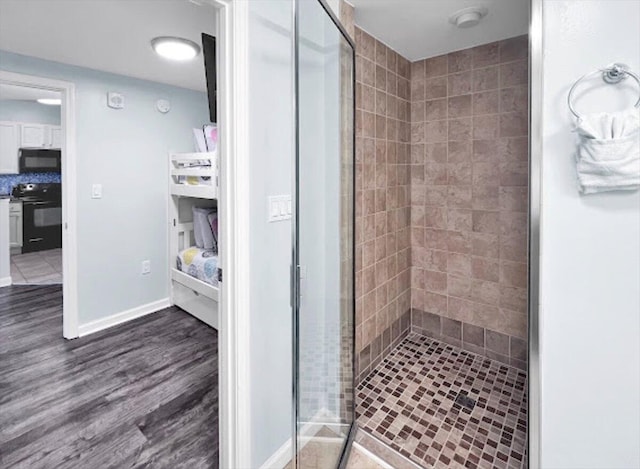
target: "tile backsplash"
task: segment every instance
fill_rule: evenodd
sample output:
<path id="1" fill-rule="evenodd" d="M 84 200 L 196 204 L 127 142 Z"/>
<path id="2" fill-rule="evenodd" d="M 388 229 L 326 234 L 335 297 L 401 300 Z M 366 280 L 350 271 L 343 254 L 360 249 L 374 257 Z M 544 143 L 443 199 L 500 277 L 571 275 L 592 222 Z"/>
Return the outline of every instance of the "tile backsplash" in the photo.
<path id="1" fill-rule="evenodd" d="M 61 175 L 57 173 L 24 173 L 22 174 L 6 174 L 0 175 L 0 195 L 4 195 L 9 194 L 14 186 L 20 183 L 61 183 Z"/>

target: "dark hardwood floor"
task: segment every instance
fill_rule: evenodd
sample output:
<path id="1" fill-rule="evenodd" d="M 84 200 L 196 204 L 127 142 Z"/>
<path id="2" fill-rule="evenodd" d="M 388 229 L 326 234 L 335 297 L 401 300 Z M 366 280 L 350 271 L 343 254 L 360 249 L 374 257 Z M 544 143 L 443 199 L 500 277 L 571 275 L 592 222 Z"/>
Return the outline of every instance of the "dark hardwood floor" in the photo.
<path id="1" fill-rule="evenodd" d="M 218 468 L 218 385 L 217 332 L 177 308 L 171 308 L 86 337 L 68 341 L 62 338 L 62 294 L 60 286 L 16 286 L 0 288 L 0 468 L 79 468 L 86 469 L 119 468 Z"/>

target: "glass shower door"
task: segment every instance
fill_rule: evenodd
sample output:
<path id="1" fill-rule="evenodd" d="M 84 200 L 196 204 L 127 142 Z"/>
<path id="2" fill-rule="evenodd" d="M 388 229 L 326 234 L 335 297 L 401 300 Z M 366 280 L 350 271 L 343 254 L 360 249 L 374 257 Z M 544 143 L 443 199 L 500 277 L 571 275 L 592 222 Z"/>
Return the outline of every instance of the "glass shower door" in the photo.
<path id="1" fill-rule="evenodd" d="M 295 467 L 306 469 L 336 469 L 345 457 L 354 420 L 353 354 L 354 344 L 354 47 L 320 0 L 296 0 L 297 35 L 296 40 L 297 124 L 295 258 L 295 348 L 294 352 L 295 420 L 294 455 Z"/>

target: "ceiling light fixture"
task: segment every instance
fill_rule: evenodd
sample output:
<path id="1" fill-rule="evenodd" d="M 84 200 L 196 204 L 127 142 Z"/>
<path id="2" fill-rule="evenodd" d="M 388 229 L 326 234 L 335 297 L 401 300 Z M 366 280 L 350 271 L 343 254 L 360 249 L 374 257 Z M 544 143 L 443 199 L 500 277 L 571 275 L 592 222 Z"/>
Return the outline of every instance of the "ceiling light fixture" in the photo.
<path id="1" fill-rule="evenodd" d="M 59 98 L 40 98 L 36 100 L 37 102 L 44 105 L 59 106 L 61 105 L 61 99 Z"/>
<path id="2" fill-rule="evenodd" d="M 484 18 L 488 13 L 488 9 L 485 7 L 470 7 L 458 11 L 452 14 L 449 19 L 449 22 L 460 28 L 464 29 L 473 27 L 479 24 L 482 18 Z"/>
<path id="3" fill-rule="evenodd" d="M 194 42 L 187 39 L 176 37 L 163 36 L 152 39 L 151 43 L 152 47 L 157 54 L 167 59 L 177 61 L 187 61 L 196 57 L 200 52 L 200 47 Z"/>

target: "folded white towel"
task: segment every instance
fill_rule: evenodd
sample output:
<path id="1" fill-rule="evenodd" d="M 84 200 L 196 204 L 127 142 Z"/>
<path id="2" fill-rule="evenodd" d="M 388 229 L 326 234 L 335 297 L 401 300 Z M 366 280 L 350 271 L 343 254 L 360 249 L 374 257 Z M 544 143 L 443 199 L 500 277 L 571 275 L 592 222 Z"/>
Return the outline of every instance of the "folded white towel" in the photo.
<path id="1" fill-rule="evenodd" d="M 619 190 L 635 190 L 640 188 L 640 111 L 637 107 L 630 110 L 614 113 L 603 113 L 584 115 L 578 119 L 577 129 L 580 139 L 577 155 L 577 172 L 581 192 L 585 194 Z"/>

